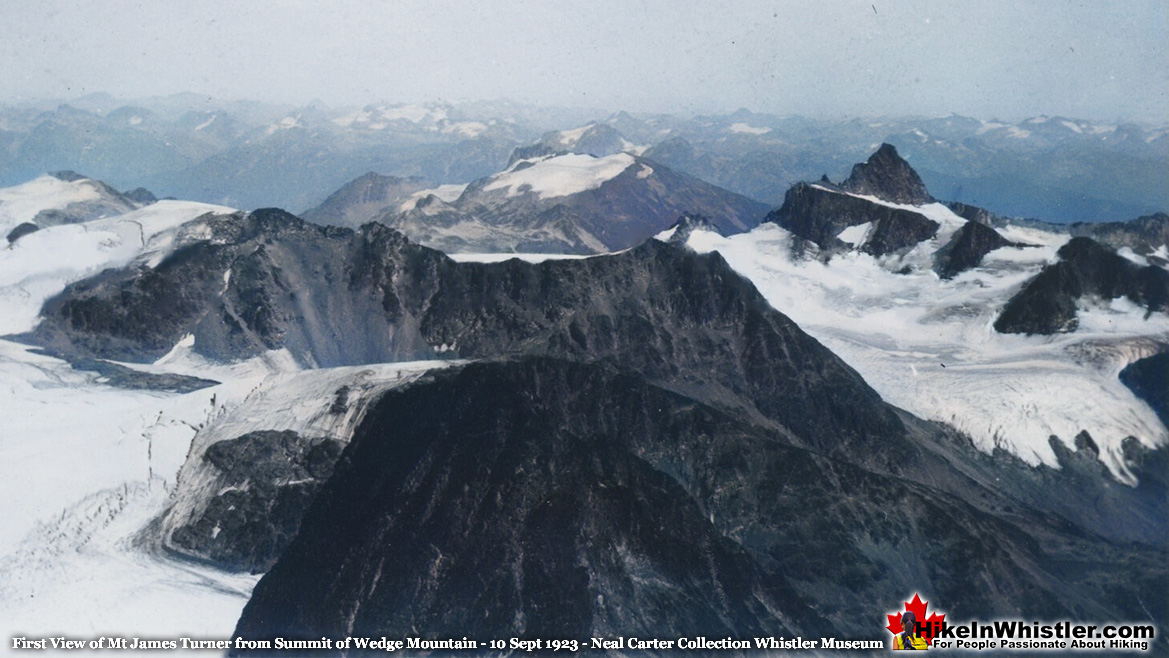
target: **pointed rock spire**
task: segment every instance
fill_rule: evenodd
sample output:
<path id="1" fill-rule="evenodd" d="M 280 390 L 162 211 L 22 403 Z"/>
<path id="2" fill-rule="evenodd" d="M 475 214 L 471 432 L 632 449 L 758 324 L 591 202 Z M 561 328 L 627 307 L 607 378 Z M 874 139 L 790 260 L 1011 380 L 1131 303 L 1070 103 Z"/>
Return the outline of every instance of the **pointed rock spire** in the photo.
<path id="1" fill-rule="evenodd" d="M 919 205 L 936 201 L 928 192 L 919 175 L 913 169 L 897 152 L 896 148 L 885 142 L 866 162 L 854 165 L 850 177 L 841 184 L 841 188 L 849 192 L 875 196 L 888 202 Z"/>

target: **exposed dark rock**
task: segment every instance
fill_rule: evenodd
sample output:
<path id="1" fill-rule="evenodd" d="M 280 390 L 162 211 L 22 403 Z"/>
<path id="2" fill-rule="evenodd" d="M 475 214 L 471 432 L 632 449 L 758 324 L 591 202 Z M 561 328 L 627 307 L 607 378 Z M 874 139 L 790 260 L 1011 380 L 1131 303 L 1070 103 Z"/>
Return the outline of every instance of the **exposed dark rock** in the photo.
<path id="1" fill-rule="evenodd" d="M 393 230 L 373 223 L 359 232 L 314 226 L 278 210 L 211 220 L 212 240 L 181 249 L 152 270 L 111 272 L 72 286 L 46 305 L 43 321 L 27 340 L 78 356 L 154 361 L 185 335 L 195 334 L 195 351 L 214 359 L 240 359 L 285 346 L 305 364 L 344 365 L 429 358 L 445 345 L 444 356 L 471 358 L 539 354 L 580 361 L 615 363 L 672 389 L 786 429 L 802 446 L 860 461 L 867 468 L 915 477 L 915 461 L 903 457 L 912 433 L 894 410 L 873 405 L 880 397 L 852 370 L 774 309 L 716 253 L 698 255 L 685 248 L 652 240 L 623 254 L 583 260 L 459 264 L 436 252 L 412 244 Z M 958 486 L 954 477 L 945 477 L 939 487 Z"/>
<path id="2" fill-rule="evenodd" d="M 1164 424 L 1169 428 L 1169 352 L 1162 352 L 1131 363 L 1120 372 L 1120 380 L 1140 398 L 1149 404 Z"/>
<path id="3" fill-rule="evenodd" d="M 39 230 L 39 227 L 35 224 L 29 222 L 25 222 L 18 225 L 9 232 L 6 237 L 7 241 L 11 244 L 22 237 L 30 234 Z"/>
<path id="4" fill-rule="evenodd" d="M 935 256 L 934 268 L 942 278 L 949 279 L 964 271 L 979 265 L 986 254 L 996 249 L 1008 246 L 1021 246 L 1006 239 L 991 227 L 975 221 L 969 221 L 956 232 L 948 243 L 938 250 Z"/>
<path id="5" fill-rule="evenodd" d="M 1059 250 L 1060 262 L 1046 267 L 1026 284 L 1007 304 L 994 325 L 996 330 L 1002 333 L 1050 334 L 1074 331 L 1077 327 L 1076 302 L 1084 296 L 1108 300 L 1123 296 L 1144 307 L 1150 312 L 1169 310 L 1169 271 L 1153 266 L 1142 267 L 1120 256 L 1114 251 L 1089 238 L 1076 236 Z"/>
<path id="6" fill-rule="evenodd" d="M 1006 224 L 1011 221 L 983 208 L 959 202 L 948 202 L 945 204 L 952 212 L 965 219 L 992 228 Z"/>
<path id="7" fill-rule="evenodd" d="M 255 595 L 239 625 L 238 634 L 293 637 L 334 632 L 352 610 L 351 634 L 400 636 L 413 626 L 439 637 L 508 635 L 574 637 L 619 631 L 663 637 L 682 632 L 723 636 L 793 628 L 826 628 L 785 582 L 762 582 L 757 564 L 735 542 L 723 537 L 681 485 L 641 457 L 634 437 L 669 442 L 660 423 L 673 420 L 669 411 L 689 415 L 676 404 L 650 413 L 677 396 L 606 380 L 602 368 L 536 360 L 513 365 L 473 366 L 453 378 L 439 374 L 437 383 L 387 395 L 364 422 L 319 503 L 304 523 L 304 530 Z M 302 561 L 312 554 L 319 568 L 306 571 Z M 620 430 L 632 420 L 640 424 L 637 432 Z M 783 622 L 772 611 L 783 609 Z"/>
<path id="8" fill-rule="evenodd" d="M 896 148 L 885 142 L 865 163 L 859 163 L 854 166 L 850 175 L 840 186 L 843 190 L 857 194 L 871 195 L 890 202 L 904 204 L 921 205 L 934 202 L 933 198 L 928 192 L 920 177 L 913 169 L 897 152 Z"/>
<path id="9" fill-rule="evenodd" d="M 211 444 L 201 458 L 215 467 L 220 474 L 221 488 L 195 520 L 178 528 L 171 534 L 170 541 L 181 550 L 196 554 L 222 566 L 259 573 L 269 569 L 298 531 L 303 514 L 331 473 L 344 444 L 332 439 L 303 437 L 292 431 L 258 431 Z"/>
<path id="10" fill-rule="evenodd" d="M 561 147 L 548 144 L 544 142 L 537 142 L 539 143 L 517 147 L 512 153 L 508 160 L 507 167 L 511 168 L 517 161 L 533 159 L 564 154 L 569 152 Z"/>
<path id="11" fill-rule="evenodd" d="M 568 146 L 571 151 L 601 157 L 627 151 L 630 145 L 616 129 L 606 123 L 589 125 L 581 134 L 579 138 Z"/>
<path id="12" fill-rule="evenodd" d="M 220 382 L 207 379 L 170 373 L 149 373 L 136 370 L 104 360 L 82 358 L 69 361 L 74 370 L 97 372 L 101 377 L 102 383 L 117 387 L 131 389 L 141 389 L 179 393 L 188 393 L 220 384 Z"/>
<path id="13" fill-rule="evenodd" d="M 123 196 L 139 204 L 146 205 L 152 204 L 158 201 L 157 197 L 150 191 L 143 187 L 138 187 L 122 193 Z"/>
<path id="14" fill-rule="evenodd" d="M 98 354 L 119 360 L 151 361 L 165 354 L 186 332 L 196 334 L 196 349 L 213 358 L 231 360 L 250 357 L 272 348 L 286 347 L 305 364 L 328 366 L 427 358 L 433 354 L 417 330 L 417 321 L 404 311 L 400 296 L 418 294 L 407 286 L 424 287 L 425 272 L 445 256 L 408 243 L 401 234 L 373 224 L 365 232 L 309 224 L 280 210 L 262 210 L 210 221 L 213 239 L 181 248 L 152 269 L 110 271 L 67 288 L 65 294 L 46 303 L 45 314 L 54 320 L 37 328 L 35 341 L 64 353 Z M 398 281 L 398 268 L 419 268 Z"/>
<path id="15" fill-rule="evenodd" d="M 850 226 L 872 222 L 875 226 L 867 241 L 858 247 L 864 252 L 878 256 L 900 251 L 935 236 L 941 225 L 916 212 L 879 204 L 820 186 L 798 183 L 789 190 L 782 207 L 768 215 L 765 221 L 771 221 L 790 231 L 800 238 L 811 241 L 826 250 L 840 250 L 849 247 L 836 236 Z"/>
<path id="16" fill-rule="evenodd" d="M 698 230 L 712 232 L 723 236 L 723 234 L 719 227 L 707 217 L 699 215 L 687 214 L 683 214 L 672 228 L 674 232 L 670 237 L 669 241 L 672 243 L 685 243 L 689 238 L 693 231 Z"/>
<path id="17" fill-rule="evenodd" d="M 1114 548 L 1089 535 L 1068 535 L 1064 544 L 1051 540 L 1067 531 L 1034 512 L 1014 509 L 998 518 L 961 499 L 909 481 L 889 478 L 793 445 L 784 432 L 766 428 L 609 367 L 523 358 L 438 373 L 427 383 L 389 392 L 367 416 L 307 515 L 294 542 L 256 588 L 234 633 L 246 638 L 411 635 L 416 628 L 439 637 L 730 636 L 863 633 L 873 623 L 855 612 L 929 583 L 932 593 L 963 618 L 1016 614 L 1056 618 L 1075 614 L 1116 615 L 1126 610 L 1108 575 L 1092 565 L 1103 556 L 1143 569 L 1148 590 L 1166 584 L 1165 570 L 1154 553 Z M 1073 572 L 1091 581 L 1073 592 L 1064 583 Z"/>
<path id="18" fill-rule="evenodd" d="M 438 346 L 453 346 L 449 356 L 486 357 L 503 354 L 542 353 L 589 360 L 615 360 L 654 377 L 734 403 L 749 399 L 764 414 L 836 450 L 858 437 L 851 431 L 837 431 L 836 422 L 854 417 L 856 399 L 879 399 L 856 374 L 775 310 L 717 254 L 700 255 L 652 240 L 629 252 L 596 260 L 458 264 L 439 253 L 409 243 L 400 233 L 373 223 L 360 232 L 315 226 L 280 211 L 266 210 L 212 221 L 213 239 L 178 250 L 153 269 L 109 272 L 74 285 L 46 304 L 43 322 L 25 339 L 67 354 L 135 361 L 156 361 L 186 334 L 195 334 L 195 351 L 214 359 L 240 359 L 283 347 L 307 365 L 346 365 L 432 358 Z M 866 418 L 868 441 L 883 442 L 900 431 L 898 419 L 887 413 Z M 804 389 L 812 384 L 791 361 L 816 364 L 816 384 L 825 394 L 808 398 Z M 801 387 L 775 387 L 786 376 L 800 379 Z M 224 272 L 232 271 L 225 288 Z"/>
<path id="19" fill-rule="evenodd" d="M 53 208 L 42 210 L 32 219 L 32 223 L 42 228 L 59 225 L 86 222 L 91 220 L 123 214 L 134 210 L 146 204 L 129 197 L 100 181 L 91 179 L 71 171 L 51 173 L 60 180 L 89 187 L 96 193 L 96 198 L 73 202 L 61 208 Z"/>
<path id="20" fill-rule="evenodd" d="M 1128 247 L 1138 254 L 1147 255 L 1164 245 L 1169 245 L 1169 216 L 1165 213 L 1157 213 L 1125 222 L 1078 223 L 1068 225 L 1067 230 L 1074 236 L 1088 236 L 1115 249 Z"/>
<path id="21" fill-rule="evenodd" d="M 49 172 L 50 175 L 64 182 L 74 182 L 87 179 L 88 177 L 71 170 L 63 170 L 59 171 Z"/>

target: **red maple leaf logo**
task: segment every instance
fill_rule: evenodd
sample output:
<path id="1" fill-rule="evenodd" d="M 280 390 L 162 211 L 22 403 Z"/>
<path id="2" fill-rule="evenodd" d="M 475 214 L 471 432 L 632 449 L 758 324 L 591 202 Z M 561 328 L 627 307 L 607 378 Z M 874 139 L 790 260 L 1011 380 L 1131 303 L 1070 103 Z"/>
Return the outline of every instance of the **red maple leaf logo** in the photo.
<path id="1" fill-rule="evenodd" d="M 928 603 L 921 600 L 919 594 L 915 593 L 912 601 L 906 602 L 904 606 L 905 610 L 913 613 L 918 623 L 925 625 L 921 636 L 932 646 L 932 639 L 944 620 L 945 614 L 932 613 L 927 618 Z M 887 614 L 888 625 L 884 627 L 896 636 L 904 631 L 901 624 L 901 613 Z"/>

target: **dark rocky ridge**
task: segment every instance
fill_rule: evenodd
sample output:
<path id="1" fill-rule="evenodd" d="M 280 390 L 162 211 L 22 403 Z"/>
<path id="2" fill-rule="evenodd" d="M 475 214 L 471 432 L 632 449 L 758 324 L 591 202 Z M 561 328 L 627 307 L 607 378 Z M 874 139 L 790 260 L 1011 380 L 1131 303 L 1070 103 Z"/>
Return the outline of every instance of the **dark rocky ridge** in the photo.
<path id="1" fill-rule="evenodd" d="M 781 209 L 770 212 L 765 220 L 775 223 L 803 239 L 814 243 L 823 249 L 836 252 L 850 247 L 836 236 L 847 227 L 873 222 L 875 227 L 868 240 L 858 247 L 864 252 L 876 256 L 890 254 L 913 246 L 936 235 L 940 225 L 917 212 L 879 204 L 830 189 L 826 186 L 798 183 L 788 191 Z"/>
<path id="2" fill-rule="evenodd" d="M 1046 267 L 1009 300 L 994 325 L 996 330 L 1003 333 L 1050 334 L 1074 331 L 1078 325 L 1076 314 L 1076 301 L 1086 296 L 1108 300 L 1124 296 L 1151 311 L 1169 311 L 1169 271 L 1155 266 L 1142 267 L 1120 256 L 1114 251 L 1089 238 L 1076 236 L 1059 250 L 1060 262 Z"/>
<path id="3" fill-rule="evenodd" d="M 1077 223 L 1067 226 L 1068 231 L 1074 236 L 1088 236 L 1115 249 L 1128 247 L 1138 254 L 1147 255 L 1164 245 L 1169 245 L 1169 215 L 1162 212 L 1125 222 Z"/>
<path id="4" fill-rule="evenodd" d="M 448 346 L 447 356 L 477 358 L 516 354 L 541 354 L 585 360 L 612 360 L 683 390 L 736 406 L 748 400 L 753 410 L 833 452 L 858 441 L 873 447 L 905 432 L 891 410 L 865 416 L 861 432 L 851 429 L 858 401 L 880 399 L 852 370 L 765 302 L 752 285 L 733 271 L 718 254 L 701 255 L 654 240 L 623 254 L 597 259 L 550 261 L 535 265 L 516 260 L 496 264 L 456 263 L 438 252 L 411 244 L 399 233 L 374 223 L 359 232 L 311 225 L 282 211 L 268 210 L 211 221 L 212 240 L 178 250 L 152 270 L 112 271 L 73 285 L 46 304 L 40 326 L 22 339 L 68 354 L 131 361 L 155 361 L 188 333 L 195 334 L 195 351 L 214 359 L 235 360 L 286 347 L 304 365 L 334 366 L 433 358 L 439 346 Z M 780 386 L 786 380 L 801 382 L 797 387 Z M 823 392 L 809 397 L 808 386 Z"/>
<path id="5" fill-rule="evenodd" d="M 1169 244 L 1169 215 L 1163 212 L 1143 216 L 1127 221 L 1105 222 L 1078 222 L 1070 224 L 1061 224 L 1033 219 L 1007 218 L 987 213 L 995 227 L 1015 225 L 1043 230 L 1056 233 L 1068 233 L 1075 237 L 1087 237 L 1117 250 L 1126 247 L 1132 249 L 1134 253 L 1155 259 L 1152 253 L 1162 246 Z M 954 206 L 961 204 L 950 204 L 951 208 L 962 215 Z"/>
<path id="6" fill-rule="evenodd" d="M 75 182 L 87 179 L 88 177 L 72 170 L 62 170 L 58 171 L 49 172 L 49 175 L 64 182 Z"/>
<path id="7" fill-rule="evenodd" d="M 196 520 L 177 529 L 169 538 L 177 547 L 188 550 L 214 562 L 257 573 L 267 571 L 298 531 L 304 513 L 331 472 L 344 444 L 334 439 L 303 437 L 292 431 L 257 431 L 211 445 L 201 457 L 222 472 L 221 488 Z"/>
<path id="8" fill-rule="evenodd" d="M 1107 496 L 1084 498 L 1060 471 L 1033 488 L 1017 487 L 1000 461 L 971 459 L 972 446 L 883 403 L 855 372 L 775 310 L 717 254 L 701 255 L 654 240 L 624 254 L 583 260 L 460 265 L 375 223 L 356 231 L 312 226 L 288 214 L 271 210 L 209 221 L 211 240 L 182 248 L 153 270 L 116 271 L 71 287 L 48 305 L 34 338 L 79 353 L 157 358 L 188 332 L 196 334 L 195 350 L 214 358 L 238 358 L 285 346 L 306 364 L 350 364 L 427 356 L 444 344 L 454 356 L 480 358 L 542 356 L 526 365 L 490 364 L 435 379 L 394 395 L 422 395 L 433 384 L 445 411 L 363 426 L 359 434 L 426 433 L 425 423 L 447 424 L 434 451 L 423 440 L 404 447 L 433 457 L 434 470 L 416 460 L 418 482 L 388 481 L 383 500 L 400 500 L 415 510 L 424 500 L 407 500 L 393 487 L 435 482 L 432 511 L 474 512 L 458 503 L 455 457 L 489 467 L 474 450 L 489 439 L 541 464 L 571 464 L 571 471 L 547 470 L 526 493 L 513 467 L 474 473 L 478 496 L 568 496 L 547 520 L 529 505 L 526 516 L 497 516 L 510 507 L 488 509 L 511 536 L 540 538 L 529 529 L 589 523 L 592 536 L 644 538 L 645 511 L 661 506 L 689 520 L 693 504 L 708 517 L 670 553 L 639 538 L 640 556 L 669 563 L 671 554 L 684 564 L 711 527 L 730 544 L 710 544 L 716 574 L 681 568 L 665 582 L 751 593 L 747 600 L 663 603 L 658 612 L 680 606 L 688 620 L 737 609 L 730 626 L 756 624 L 755 602 L 782 601 L 781 628 L 814 628 L 819 616 L 840 630 L 879 600 L 896 600 L 927 571 L 938 592 L 973 609 L 1116 618 L 1126 596 L 1165 587 L 1164 531 L 1148 524 L 1147 505 L 1125 504 L 1140 494 L 1118 484 Z M 580 581 L 560 545 L 530 544 L 549 559 L 534 559 L 532 579 L 579 583 L 565 597 L 541 599 L 541 623 L 583 619 Z M 622 481 L 643 504 L 625 527 L 613 507 L 585 505 Z M 304 608 L 304 618 L 331 628 L 339 611 L 292 599 L 271 605 Z M 464 557 L 468 550 L 438 524 L 432 542 Z M 680 453 L 668 437 L 693 436 L 693 454 Z M 887 519 L 899 509 L 918 521 L 903 530 Z M 595 564 L 607 564 L 610 548 L 585 546 Z M 356 487 L 339 467 L 326 487 Z M 418 586 L 455 587 L 463 581 L 434 578 Z M 1087 572 L 1094 579 L 1091 591 L 1070 584 Z M 240 524 L 245 536 L 269 537 L 268 530 Z M 507 581 L 500 581 L 501 603 L 508 615 Z M 541 444 L 551 432 L 573 440 Z M 912 561 L 899 558 L 907 545 L 918 551 Z M 412 608 L 401 614 L 425 616 L 435 609 Z M 574 489 L 557 494 L 561 474 Z M 492 411 L 498 400 L 525 401 Z M 613 575 L 606 586 L 632 587 Z M 648 473 L 631 454 L 668 479 Z M 395 473 L 406 464 L 378 462 Z M 643 419 L 657 408 L 665 418 Z M 366 575 L 372 563 L 353 563 Z M 451 619 L 470 612 L 452 607 Z M 468 569 L 462 561 L 440 568 Z"/>
<path id="9" fill-rule="evenodd" d="M 945 205 L 953 212 L 959 216 L 969 221 L 978 223 L 992 228 L 1005 225 L 1012 220 L 1002 217 L 983 208 L 959 202 L 946 202 Z"/>
<path id="10" fill-rule="evenodd" d="M 1130 615 L 1135 602 L 1113 590 L 1120 581 L 1098 562 L 1119 561 L 1143 575 L 1123 587 L 1150 596 L 1167 583 L 1158 555 L 1073 533 L 1035 512 L 1020 509 L 994 514 L 929 486 L 885 476 L 795 445 L 786 436 L 608 366 L 530 358 L 475 365 L 435 374 L 431 382 L 388 393 L 364 421 L 302 524 L 302 532 L 257 587 L 234 633 L 245 637 L 400 636 L 422 628 L 437 636 L 635 635 L 657 637 L 816 633 L 856 634 L 871 630 L 871 620 L 852 613 L 927 583 L 934 595 L 962 618 L 1015 614 L 1051 618 Z"/>
<path id="11" fill-rule="evenodd" d="M 147 373 L 118 364 L 98 359 L 76 358 L 70 360 L 70 365 L 74 370 L 94 372 L 98 374 L 102 383 L 112 386 L 129 389 L 139 389 L 180 393 L 187 393 L 217 385 L 221 382 L 195 377 L 169 373 Z"/>
<path id="12" fill-rule="evenodd" d="M 839 187 L 850 193 L 869 195 L 894 203 L 920 205 L 935 202 L 917 172 L 898 154 L 896 148 L 890 144 L 884 142 L 865 163 L 859 163 L 854 166 L 850 175 Z"/>
<path id="13" fill-rule="evenodd" d="M 509 168 L 516 163 L 520 161 L 564 154 L 569 152 L 559 145 L 552 145 L 542 141 L 534 144 L 518 147 L 514 149 L 508 160 L 507 167 Z"/>
<path id="14" fill-rule="evenodd" d="M 1169 350 L 1139 360 L 1125 367 L 1119 375 L 1121 381 L 1140 398 L 1150 405 L 1164 424 L 1169 428 Z"/>
<path id="15" fill-rule="evenodd" d="M 35 232 L 40 229 L 37 225 L 29 222 L 23 222 L 11 230 L 6 237 L 9 244 L 13 243 L 20 238 Z"/>
<path id="16" fill-rule="evenodd" d="M 720 235 L 724 235 L 718 226 L 709 218 L 704 216 L 691 214 L 687 213 L 680 217 L 678 221 L 670 228 L 675 232 L 669 237 L 669 242 L 684 244 L 689 238 L 692 233 L 697 230 L 712 232 Z"/>
<path id="17" fill-rule="evenodd" d="M 970 220 L 957 231 L 948 243 L 935 254 L 934 268 L 943 279 L 952 278 L 961 272 L 978 266 L 985 255 L 996 249 L 1008 246 L 1023 246 L 1006 239 L 992 228 L 976 221 Z"/>
<path id="18" fill-rule="evenodd" d="M 401 234 L 373 224 L 366 232 L 312 225 L 280 210 L 262 210 L 208 221 L 212 239 L 182 247 L 152 269 L 110 271 L 68 287 L 62 295 L 48 302 L 43 312 L 50 321 L 38 327 L 30 339 L 57 351 L 132 361 L 150 361 L 162 356 L 187 332 L 195 333 L 197 351 L 215 359 L 236 360 L 285 346 L 305 365 L 331 366 L 416 359 L 433 355 L 408 314 L 403 312 L 402 297 L 415 294 L 407 288 L 425 277 L 420 272 L 406 277 L 406 282 L 395 284 L 398 266 L 427 268 L 446 257 L 408 243 Z"/>
<path id="19" fill-rule="evenodd" d="M 149 190 L 143 187 L 138 187 L 121 193 L 124 197 L 136 203 L 147 205 L 157 202 L 158 198 Z"/>
<path id="20" fill-rule="evenodd" d="M 625 152 L 630 145 L 617 130 L 607 123 L 593 123 L 582 128 L 578 137 L 574 139 L 566 137 L 563 131 L 546 132 L 538 143 L 516 147 L 508 161 L 508 167 L 521 160 L 572 153 L 584 154 L 600 157 Z"/>

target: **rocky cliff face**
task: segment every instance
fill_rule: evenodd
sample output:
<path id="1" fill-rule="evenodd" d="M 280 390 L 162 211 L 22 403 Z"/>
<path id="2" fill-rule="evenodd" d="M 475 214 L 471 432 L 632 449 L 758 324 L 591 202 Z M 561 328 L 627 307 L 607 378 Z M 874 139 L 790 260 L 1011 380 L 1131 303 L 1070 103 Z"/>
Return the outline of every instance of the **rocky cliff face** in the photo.
<path id="1" fill-rule="evenodd" d="M 1163 352 L 1134 362 L 1120 372 L 1120 380 L 1151 406 L 1165 425 L 1169 428 L 1169 352 Z"/>
<path id="2" fill-rule="evenodd" d="M 1116 585 L 1116 575 L 1089 565 L 1101 556 L 1149 571 L 1127 587 L 1151 594 L 1166 580 L 1152 553 L 1121 549 L 1085 535 L 1061 544 L 1059 526 L 1022 507 L 995 514 L 930 486 L 881 474 L 794 444 L 789 436 L 610 366 L 540 358 L 476 364 L 439 374 L 431 381 L 388 393 L 362 424 L 284 555 L 257 587 L 234 633 L 245 637 L 400 636 L 421 628 L 436 636 L 644 636 L 863 633 L 872 622 L 848 614 L 924 582 L 959 615 L 976 617 L 1025 610 L 1028 615 L 1114 614 L 1128 604 L 1105 589 Z M 1073 571 L 1092 583 L 1073 592 L 1064 582 Z"/>
<path id="3" fill-rule="evenodd" d="M 285 346 L 304 365 L 328 366 L 428 358 L 432 353 L 401 299 L 418 293 L 404 289 L 424 279 L 422 271 L 401 276 L 398 268 L 426 270 L 445 257 L 410 244 L 397 232 L 375 225 L 363 232 L 311 225 L 280 210 L 262 210 L 209 221 L 205 229 L 211 238 L 184 246 L 152 269 L 112 271 L 74 285 L 45 305 L 44 314 L 50 321 L 39 326 L 31 340 L 64 353 L 82 353 L 123 360 L 138 361 L 158 359 L 187 334 L 194 334 L 199 352 L 214 359 L 236 360 Z"/>
<path id="4" fill-rule="evenodd" d="M 993 250 L 1009 246 L 1021 246 L 1006 239 L 992 228 L 981 223 L 971 220 L 956 232 L 948 243 L 939 250 L 935 256 L 935 269 L 942 278 L 951 278 L 963 271 L 973 268 L 980 264 L 984 256 Z"/>
<path id="5" fill-rule="evenodd" d="M 1077 223 L 1068 226 L 1068 231 L 1074 236 L 1086 236 L 1115 249 L 1128 248 L 1139 254 L 1148 256 L 1164 245 L 1169 245 L 1169 215 L 1162 212 L 1125 222 Z M 1162 257 L 1161 265 L 1168 264 Z"/>
<path id="6" fill-rule="evenodd" d="M 1152 265 L 1142 267 L 1120 256 L 1114 251 L 1089 238 L 1075 237 L 1059 250 L 1060 262 L 1050 265 L 1032 279 L 1007 303 L 995 324 L 995 329 L 1003 333 L 1050 334 L 1073 331 L 1077 328 L 1076 303 L 1082 298 L 1093 297 L 1105 300 L 1126 297 L 1151 312 L 1169 310 L 1169 271 Z"/>
<path id="7" fill-rule="evenodd" d="M 334 439 L 303 437 L 290 430 L 281 431 L 261 430 L 213 444 L 202 454 L 202 459 L 223 474 L 221 491 L 211 499 L 197 520 L 176 529 L 169 539 L 177 547 L 218 563 L 255 572 L 266 571 L 298 530 L 303 513 L 330 474 L 344 444 Z"/>
<path id="8" fill-rule="evenodd" d="M 938 223 L 917 212 L 876 203 L 832 189 L 822 184 L 812 185 L 800 182 L 789 190 L 782 206 L 768 215 L 766 221 L 774 222 L 799 237 L 814 243 L 824 250 L 837 251 L 852 247 L 837 236 L 848 227 L 871 223 L 875 226 L 869 237 L 859 248 L 863 251 L 878 256 L 893 253 L 910 247 L 935 235 L 940 227 Z"/>
<path id="9" fill-rule="evenodd" d="M 569 638 L 591 635 L 701 633 L 717 636 L 826 627 L 786 582 L 766 581 L 754 560 L 735 542 L 723 536 L 707 509 L 642 453 L 656 443 L 686 445 L 729 419 L 683 402 L 676 396 L 598 367 L 529 358 L 518 362 L 475 365 L 425 386 L 387 395 L 363 424 L 314 513 L 305 519 L 304 532 L 256 593 L 236 632 L 248 637 L 299 636 L 305 633 L 396 635 L 418 627 L 438 637 L 509 634 Z M 687 438 L 669 435 L 670 428 L 686 431 Z M 306 571 L 306 558 L 319 566 Z"/>
<path id="10" fill-rule="evenodd" d="M 859 163 L 854 166 L 850 175 L 841 185 L 842 189 L 855 194 L 870 195 L 895 203 L 917 205 L 921 205 L 934 202 L 917 172 L 898 154 L 895 147 L 884 142 L 877 151 L 864 163 Z"/>
<path id="11" fill-rule="evenodd" d="M 181 249 L 154 269 L 112 272 L 73 286 L 45 306 L 45 320 L 25 339 L 67 354 L 153 362 L 187 334 L 194 334 L 194 350 L 213 359 L 239 359 L 286 347 L 304 365 L 334 366 L 422 359 L 436 355 L 478 358 L 501 355 L 534 354 L 620 362 L 674 386 L 738 404 L 747 400 L 762 413 L 830 447 L 849 442 L 854 432 L 835 432 L 837 422 L 855 416 L 852 401 L 877 398 L 858 376 L 776 311 L 717 254 L 699 256 L 682 247 L 652 240 L 629 252 L 600 259 L 550 261 L 534 265 L 515 260 L 496 264 L 456 263 L 439 253 L 411 244 L 397 232 L 373 223 L 359 232 L 313 226 L 280 211 L 259 211 L 212 222 L 213 239 Z M 798 377 L 807 359 L 817 362 L 816 386 L 824 386 L 824 395 L 808 399 L 800 388 L 776 387 L 777 377 Z M 867 419 L 868 442 L 897 431 L 900 421 L 887 411 Z"/>

